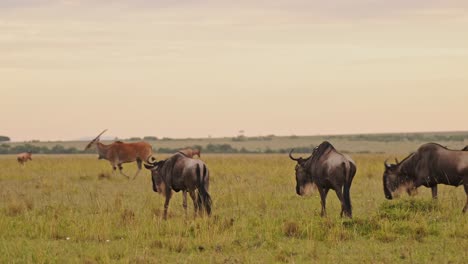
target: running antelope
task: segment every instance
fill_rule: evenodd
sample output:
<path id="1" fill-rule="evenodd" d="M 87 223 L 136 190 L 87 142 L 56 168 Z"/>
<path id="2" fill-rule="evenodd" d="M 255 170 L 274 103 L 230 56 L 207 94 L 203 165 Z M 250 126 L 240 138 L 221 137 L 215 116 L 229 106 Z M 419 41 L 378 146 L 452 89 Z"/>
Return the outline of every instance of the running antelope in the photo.
<path id="1" fill-rule="evenodd" d="M 136 173 L 133 178 L 133 180 L 135 179 L 141 170 L 143 161 L 150 163 L 154 159 L 152 151 L 152 147 L 149 143 L 143 142 L 125 143 L 120 141 L 116 141 L 111 144 L 107 145 L 100 142 L 100 137 L 103 133 L 107 131 L 107 129 L 102 132 L 86 146 L 85 150 L 90 149 L 94 145 L 96 145 L 97 151 L 99 156 L 98 159 L 104 159 L 109 161 L 113 168 L 114 174 L 118 166 L 120 174 L 130 179 L 130 177 L 123 173 L 122 168 L 123 163 L 137 162 L 138 169 Z"/>
<path id="2" fill-rule="evenodd" d="M 17 159 L 18 163 L 21 163 L 19 164 L 24 165 L 28 160 L 32 160 L 32 153 L 31 151 L 27 151 L 27 152 L 20 153 L 17 155 Z"/>

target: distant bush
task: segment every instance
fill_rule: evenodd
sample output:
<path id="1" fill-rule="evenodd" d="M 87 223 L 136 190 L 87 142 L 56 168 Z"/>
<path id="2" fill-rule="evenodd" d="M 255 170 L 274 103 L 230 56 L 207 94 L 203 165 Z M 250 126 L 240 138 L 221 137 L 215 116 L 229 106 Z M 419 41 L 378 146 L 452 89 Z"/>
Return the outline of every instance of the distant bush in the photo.
<path id="1" fill-rule="evenodd" d="M 148 141 L 154 141 L 158 140 L 158 138 L 154 136 L 145 136 L 143 139 L 143 140 Z"/>
<path id="2" fill-rule="evenodd" d="M 6 136 L 0 136 L 0 142 L 10 141 L 10 138 Z"/>
<path id="3" fill-rule="evenodd" d="M 203 152 L 212 153 L 238 153 L 239 151 L 228 144 L 211 144 L 211 143 L 207 145 L 205 151 Z"/>
<path id="4" fill-rule="evenodd" d="M 129 141 L 139 141 L 143 140 L 139 137 L 132 137 L 127 140 Z"/>
<path id="5" fill-rule="evenodd" d="M 232 138 L 231 140 L 235 142 L 252 141 L 270 141 L 276 136 L 272 135 L 265 136 L 251 137 L 247 137 L 243 135 L 239 135 L 239 136 Z"/>
<path id="6" fill-rule="evenodd" d="M 233 140 L 231 141 L 238 142 L 242 142 L 247 140 L 247 137 L 243 136 L 245 135 L 240 135 L 231 139 Z"/>

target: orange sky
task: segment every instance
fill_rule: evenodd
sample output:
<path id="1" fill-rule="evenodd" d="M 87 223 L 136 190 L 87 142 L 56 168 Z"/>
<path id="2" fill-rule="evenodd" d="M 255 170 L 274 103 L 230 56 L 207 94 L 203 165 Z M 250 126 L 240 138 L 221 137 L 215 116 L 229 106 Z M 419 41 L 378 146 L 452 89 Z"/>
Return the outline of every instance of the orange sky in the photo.
<path id="1" fill-rule="evenodd" d="M 96 134 L 108 127 L 109 135 L 121 137 L 139 136 L 182 137 L 232 136 L 245 129 L 246 135 L 335 134 L 413 131 L 437 131 L 468 130 L 466 119 L 468 115 L 468 4 L 463 1 L 387 1 L 379 0 L 337 1 L 332 4 L 327 1 L 245 1 L 170 1 L 123 1 L 57 0 L 8 0 L 0 2 L 0 114 L 0 135 L 6 135 L 15 140 L 32 140 L 75 139 Z"/>

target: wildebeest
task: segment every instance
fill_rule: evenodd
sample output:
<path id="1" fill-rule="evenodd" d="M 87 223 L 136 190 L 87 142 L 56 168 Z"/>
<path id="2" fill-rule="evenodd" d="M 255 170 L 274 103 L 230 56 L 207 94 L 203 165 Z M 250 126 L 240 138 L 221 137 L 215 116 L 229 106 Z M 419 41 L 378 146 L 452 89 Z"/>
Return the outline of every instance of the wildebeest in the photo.
<path id="1" fill-rule="evenodd" d="M 388 199 L 393 199 L 393 193 L 398 189 L 405 188 L 409 193 L 420 186 L 424 186 L 432 188 L 432 197 L 437 199 L 437 184 L 444 184 L 454 186 L 464 185 L 465 192 L 467 195 L 467 200 L 462 212 L 466 212 L 468 208 L 468 152 L 456 150 L 450 150 L 436 143 L 428 143 L 421 146 L 416 152 L 411 154 L 399 163 L 395 164 L 389 164 L 385 161 L 385 170 L 383 176 L 383 184 L 385 197 Z"/>
<path id="2" fill-rule="evenodd" d="M 153 191 L 160 193 L 165 196 L 164 213 L 164 219 L 167 219 L 167 210 L 172 194 L 172 190 L 177 192 L 182 191 L 183 193 L 183 206 L 186 214 L 187 212 L 187 191 L 189 194 L 193 201 L 195 215 L 204 208 L 207 214 L 211 215 L 211 198 L 208 192 L 209 190 L 209 172 L 205 163 L 198 159 L 189 158 L 180 153 L 178 153 L 165 160 L 145 164 L 145 168 L 151 170 L 152 176 L 152 183 Z"/>
<path id="3" fill-rule="evenodd" d="M 464 151 L 468 151 L 468 145 L 466 146 L 461 150 Z"/>
<path id="4" fill-rule="evenodd" d="M 350 195 L 351 184 L 356 172 L 356 166 L 353 160 L 347 155 L 339 153 L 328 141 L 324 141 L 319 146 L 315 148 L 311 156 L 307 158 L 293 158 L 292 154 L 293 148 L 288 155 L 292 160 L 297 161 L 296 169 L 296 193 L 301 196 L 305 194 L 306 190 L 315 184 L 320 194 L 322 207 L 321 216 L 326 216 L 326 198 L 329 190 L 334 189 L 341 204 L 341 216 L 345 215 L 352 218 L 352 209 Z"/>
<path id="5" fill-rule="evenodd" d="M 198 155 L 199 159 L 201 156 L 201 154 L 199 149 L 186 148 L 178 151 L 179 152 L 186 156 L 190 158 L 192 158 L 196 155 Z"/>
<path id="6" fill-rule="evenodd" d="M 133 178 L 134 180 L 142 168 L 142 161 L 149 162 L 154 159 L 151 145 L 145 142 L 126 143 L 119 141 L 106 145 L 100 142 L 100 137 L 103 133 L 107 131 L 107 129 L 102 132 L 86 146 L 85 150 L 89 149 L 94 145 L 96 145 L 98 154 L 99 155 L 98 159 L 104 159 L 109 161 L 113 168 L 114 173 L 118 166 L 120 174 L 128 178 L 130 177 L 123 173 L 122 168 L 123 163 L 137 162 L 138 169 Z"/>
<path id="7" fill-rule="evenodd" d="M 32 160 L 32 153 L 31 151 L 27 151 L 27 152 L 20 153 L 17 155 L 17 159 L 18 163 L 21 163 L 19 164 L 24 165 L 28 160 Z"/>

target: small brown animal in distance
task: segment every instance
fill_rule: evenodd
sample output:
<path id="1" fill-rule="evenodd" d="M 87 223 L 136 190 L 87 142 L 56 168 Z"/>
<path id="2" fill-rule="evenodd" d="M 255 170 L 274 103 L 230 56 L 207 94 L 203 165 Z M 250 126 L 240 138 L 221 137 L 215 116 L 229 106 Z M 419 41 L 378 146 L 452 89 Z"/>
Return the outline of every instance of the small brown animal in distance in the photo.
<path id="1" fill-rule="evenodd" d="M 201 153 L 199 149 L 198 149 L 187 148 L 183 149 L 179 151 L 177 151 L 187 157 L 192 158 L 196 155 L 200 158 L 201 157 Z"/>
<path id="2" fill-rule="evenodd" d="M 26 152 L 20 153 L 17 155 L 17 161 L 22 165 L 24 165 L 28 160 L 32 160 L 32 152 L 30 151 Z"/>
<path id="3" fill-rule="evenodd" d="M 142 142 L 126 143 L 119 141 L 107 145 L 100 142 L 100 137 L 103 133 L 107 131 L 107 129 L 102 132 L 86 146 L 85 150 L 89 149 L 94 145 L 96 145 L 97 151 L 99 156 L 98 159 L 103 159 L 108 160 L 113 168 L 114 174 L 118 166 L 120 172 L 124 177 L 131 178 L 122 172 L 122 168 L 123 170 L 122 164 L 124 163 L 137 162 L 138 169 L 136 173 L 133 178 L 134 180 L 141 170 L 143 161 L 148 163 L 153 161 L 154 159 L 152 150 L 152 146 L 146 142 Z"/>

